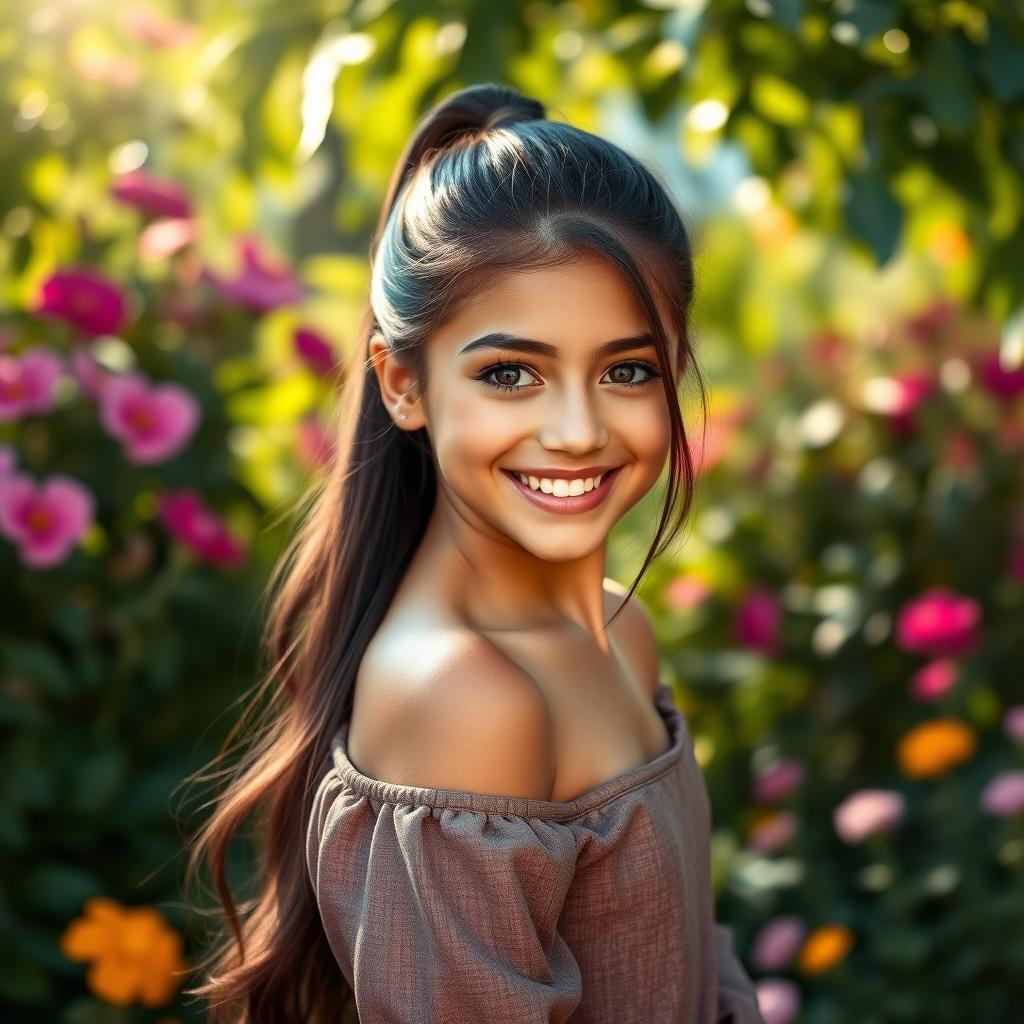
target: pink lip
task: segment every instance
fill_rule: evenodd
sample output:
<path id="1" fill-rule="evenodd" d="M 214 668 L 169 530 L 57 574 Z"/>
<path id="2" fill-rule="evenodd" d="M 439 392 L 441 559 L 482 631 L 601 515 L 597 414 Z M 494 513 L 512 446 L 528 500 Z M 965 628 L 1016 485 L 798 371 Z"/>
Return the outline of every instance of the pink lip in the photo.
<path id="1" fill-rule="evenodd" d="M 548 511 L 564 514 L 586 512 L 596 507 L 605 499 L 622 467 L 621 466 L 606 473 L 598 487 L 584 494 L 561 497 L 534 490 L 521 482 L 515 474 L 507 470 L 501 470 L 524 497 L 538 507 Z"/>

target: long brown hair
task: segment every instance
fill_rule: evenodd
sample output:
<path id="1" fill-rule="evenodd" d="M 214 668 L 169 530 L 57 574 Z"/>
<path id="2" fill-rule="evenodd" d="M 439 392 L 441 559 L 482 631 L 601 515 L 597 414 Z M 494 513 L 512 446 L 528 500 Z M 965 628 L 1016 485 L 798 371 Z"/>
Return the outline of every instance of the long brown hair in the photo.
<path id="1" fill-rule="evenodd" d="M 511 88 L 489 83 L 460 89 L 425 114 L 398 160 L 370 247 L 371 281 L 354 360 L 340 394 L 335 464 L 306 494 L 297 527 L 266 587 L 272 598 L 261 653 L 269 666 L 213 764 L 241 751 L 230 765 L 199 778 L 222 780 L 212 811 L 192 842 L 187 878 L 191 880 L 205 857 L 221 905 L 210 911 L 221 925 L 221 941 L 198 966 L 205 981 L 185 993 L 208 1001 L 210 1021 L 252 1024 L 335 1021 L 351 993 L 324 935 L 305 857 L 305 833 L 315 783 L 329 762 L 331 738 L 350 715 L 356 671 L 424 532 L 436 495 L 435 461 L 425 431 L 396 430 L 384 405 L 369 353 L 369 339 L 378 330 L 426 391 L 426 343 L 485 280 L 505 272 L 559 265 L 593 253 L 615 266 L 636 294 L 654 335 L 671 423 L 672 449 L 666 498 L 651 549 L 628 595 L 684 525 L 692 503 L 694 472 L 656 295 L 679 336 L 678 366 L 693 372 L 706 417 L 705 388 L 692 354 L 688 325 L 694 285 L 690 238 L 666 188 L 643 163 L 614 144 L 564 122 L 548 120 L 543 105 Z M 229 841 L 251 815 L 258 859 L 248 880 L 253 894 L 236 906 L 227 875 Z M 668 528 L 680 494 L 680 472 L 685 476 L 684 498 Z"/>

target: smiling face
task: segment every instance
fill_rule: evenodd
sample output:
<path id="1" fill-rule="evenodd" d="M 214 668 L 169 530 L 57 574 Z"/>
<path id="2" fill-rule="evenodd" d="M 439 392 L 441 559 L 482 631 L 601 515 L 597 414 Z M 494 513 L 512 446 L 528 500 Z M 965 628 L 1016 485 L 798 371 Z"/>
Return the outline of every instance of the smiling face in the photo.
<path id="1" fill-rule="evenodd" d="M 391 358 L 377 365 L 383 395 L 401 429 L 427 428 L 437 463 L 439 496 L 460 522 L 500 543 L 512 542 L 538 558 L 553 562 L 580 559 L 602 548 L 613 525 L 655 485 L 670 451 L 670 424 L 654 344 L 639 303 L 622 277 L 606 261 L 590 257 L 560 267 L 506 275 L 467 305 L 428 341 L 428 389 L 425 398 L 399 398 L 413 387 L 412 377 Z M 540 477 L 603 478 L 596 490 L 575 496 L 582 484 L 571 485 L 569 497 L 534 491 L 516 480 L 516 470 Z M 370 348 L 382 354 L 382 340 Z"/>

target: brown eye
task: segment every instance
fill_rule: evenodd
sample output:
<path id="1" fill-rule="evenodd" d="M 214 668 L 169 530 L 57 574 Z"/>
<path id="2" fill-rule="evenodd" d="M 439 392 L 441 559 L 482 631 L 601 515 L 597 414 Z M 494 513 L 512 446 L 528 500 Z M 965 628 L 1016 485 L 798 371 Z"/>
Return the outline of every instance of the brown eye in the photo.
<path id="1" fill-rule="evenodd" d="M 641 387 L 651 383 L 661 376 L 658 370 L 650 364 L 642 360 L 632 360 L 627 362 L 618 364 L 607 372 L 613 375 L 623 372 L 628 372 L 640 368 L 647 376 L 640 379 L 627 380 L 619 379 L 611 381 L 626 387 Z"/>

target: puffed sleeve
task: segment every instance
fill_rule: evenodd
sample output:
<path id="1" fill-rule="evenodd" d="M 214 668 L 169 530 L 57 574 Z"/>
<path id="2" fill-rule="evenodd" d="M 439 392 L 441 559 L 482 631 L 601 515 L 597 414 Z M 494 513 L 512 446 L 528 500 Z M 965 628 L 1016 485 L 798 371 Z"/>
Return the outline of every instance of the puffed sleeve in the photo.
<path id="1" fill-rule="evenodd" d="M 471 1024 L 495 1019 L 512 1024 L 551 1024 L 568 1020 L 583 996 L 580 968 L 556 926 L 575 870 L 576 846 L 572 830 L 558 822 L 455 807 L 381 800 L 348 788 L 334 775 L 316 793 L 307 839 L 307 862 L 326 936 L 353 991 L 360 1021 L 370 1024 Z"/>
<path id="2" fill-rule="evenodd" d="M 715 931 L 718 983 L 718 1001 L 717 1024 L 765 1024 L 759 1009 L 755 986 L 740 961 L 734 949 L 732 930 L 724 925 L 714 924 Z"/>

